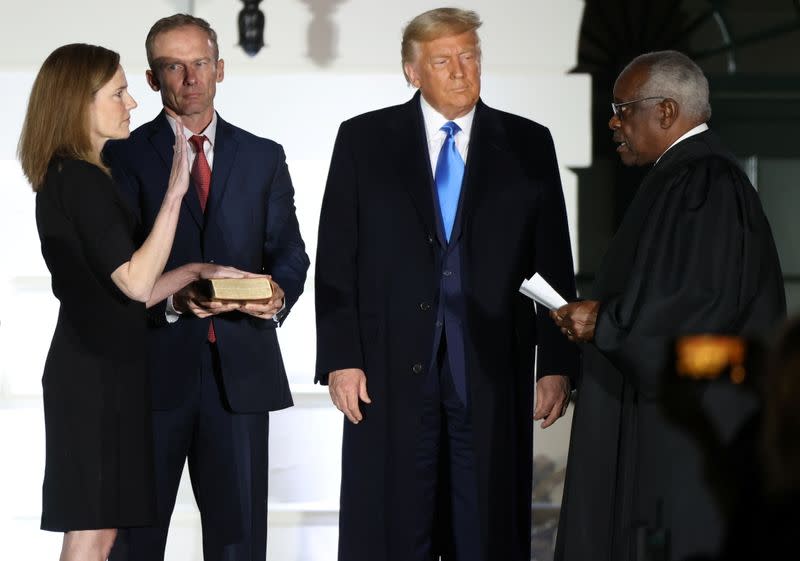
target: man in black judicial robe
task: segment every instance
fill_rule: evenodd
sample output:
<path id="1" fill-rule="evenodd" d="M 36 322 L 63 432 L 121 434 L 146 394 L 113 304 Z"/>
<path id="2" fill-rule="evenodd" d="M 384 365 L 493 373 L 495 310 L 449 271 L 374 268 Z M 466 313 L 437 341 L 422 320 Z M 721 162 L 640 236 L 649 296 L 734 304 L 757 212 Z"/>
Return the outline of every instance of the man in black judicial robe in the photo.
<path id="1" fill-rule="evenodd" d="M 342 123 L 335 145 L 321 211 L 316 264 L 317 382 L 329 384 L 332 400 L 346 415 L 343 437 L 339 561 L 499 561 L 530 561 L 533 420 L 547 415 L 546 425 L 556 421 L 567 406 L 568 376 L 578 369 L 578 347 L 564 339 L 548 316 L 518 292 L 521 281 L 538 271 L 565 295 L 574 294 L 574 279 L 564 201 L 553 143 L 549 131 L 537 123 L 487 107 L 480 99 L 480 21 L 474 12 L 442 7 L 417 16 L 405 27 L 402 50 L 406 79 L 420 91 L 406 103 L 359 116 Z M 465 163 L 459 196 L 443 197 L 440 178 L 447 154 Z M 538 346 L 538 377 L 534 372 L 534 348 Z M 445 216 L 455 217 L 449 236 Z M 455 122 L 459 131 L 445 133 Z"/>
<path id="2" fill-rule="evenodd" d="M 593 289 L 592 300 L 571 303 L 550 314 L 569 340 L 585 343 L 583 371 L 579 381 L 556 552 L 559 561 L 643 561 L 647 559 L 686 560 L 702 556 L 717 557 L 725 538 L 726 513 L 706 476 L 703 451 L 689 429 L 674 421 L 663 398 L 669 370 L 670 344 L 678 335 L 709 332 L 763 337 L 778 326 L 785 315 L 785 296 L 776 248 L 756 191 L 733 157 L 705 123 L 710 116 L 708 84 L 699 67 L 681 53 L 666 51 L 638 56 L 622 71 L 614 87 L 614 113 L 609 123 L 622 161 L 627 165 L 652 165 L 608 250 Z M 699 402 L 723 445 L 751 418 L 758 405 L 754 396 L 732 385 L 698 382 Z"/>

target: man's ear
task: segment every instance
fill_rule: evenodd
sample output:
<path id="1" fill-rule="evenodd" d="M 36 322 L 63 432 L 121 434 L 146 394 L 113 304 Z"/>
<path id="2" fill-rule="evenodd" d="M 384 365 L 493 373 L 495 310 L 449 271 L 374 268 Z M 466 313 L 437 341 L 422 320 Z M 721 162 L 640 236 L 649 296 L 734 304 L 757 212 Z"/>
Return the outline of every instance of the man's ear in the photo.
<path id="1" fill-rule="evenodd" d="M 224 77 L 224 61 L 223 59 L 219 59 L 216 64 L 216 69 L 217 73 L 216 82 L 219 83 L 223 81 Z"/>
<path id="2" fill-rule="evenodd" d="M 662 129 L 668 129 L 676 122 L 679 116 L 680 110 L 678 103 L 673 98 L 666 98 L 659 104 L 661 113 L 660 120 L 660 125 Z"/>
<path id="3" fill-rule="evenodd" d="M 409 85 L 414 87 L 419 88 L 419 79 L 418 75 L 415 70 L 413 64 L 406 62 L 403 66 Z"/>
<path id="4" fill-rule="evenodd" d="M 156 92 L 160 91 L 160 84 L 157 77 L 155 75 L 152 70 L 148 69 L 146 72 L 146 79 L 148 84 L 152 90 Z"/>

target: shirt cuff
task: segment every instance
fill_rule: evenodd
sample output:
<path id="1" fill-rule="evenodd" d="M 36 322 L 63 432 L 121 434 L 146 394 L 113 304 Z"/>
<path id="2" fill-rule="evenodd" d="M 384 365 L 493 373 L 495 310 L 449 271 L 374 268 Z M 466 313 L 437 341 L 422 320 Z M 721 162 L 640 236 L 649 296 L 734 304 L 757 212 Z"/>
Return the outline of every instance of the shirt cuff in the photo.
<path id="1" fill-rule="evenodd" d="M 169 324 L 177 322 L 182 312 L 177 311 L 174 306 L 173 301 L 173 295 L 169 295 L 166 300 L 165 313 L 166 320 Z"/>
<path id="2" fill-rule="evenodd" d="M 286 301 L 284 297 L 282 308 L 277 312 L 277 313 L 272 316 L 272 320 L 277 324 L 280 326 L 282 320 L 281 319 L 286 308 Z"/>

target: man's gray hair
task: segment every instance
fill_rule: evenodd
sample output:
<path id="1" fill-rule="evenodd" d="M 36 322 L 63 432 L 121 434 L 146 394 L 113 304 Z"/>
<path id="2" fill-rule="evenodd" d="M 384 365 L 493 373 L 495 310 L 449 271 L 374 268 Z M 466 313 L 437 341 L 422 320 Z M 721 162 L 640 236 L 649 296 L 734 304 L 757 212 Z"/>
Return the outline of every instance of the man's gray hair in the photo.
<path id="1" fill-rule="evenodd" d="M 635 66 L 643 66 L 649 69 L 649 77 L 638 93 L 639 97 L 667 97 L 675 100 L 681 109 L 690 119 L 705 122 L 711 118 L 711 106 L 709 100 L 709 88 L 708 81 L 700 67 L 687 56 L 677 51 L 671 50 L 665 50 L 643 54 L 633 59 L 622 72 L 624 72 Z"/>

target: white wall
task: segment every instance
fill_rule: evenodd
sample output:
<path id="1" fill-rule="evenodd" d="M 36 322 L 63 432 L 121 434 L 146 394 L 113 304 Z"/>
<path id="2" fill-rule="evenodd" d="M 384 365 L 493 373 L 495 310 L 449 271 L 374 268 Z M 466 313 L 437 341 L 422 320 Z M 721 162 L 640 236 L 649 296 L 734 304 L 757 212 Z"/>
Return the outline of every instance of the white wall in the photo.
<path id="1" fill-rule="evenodd" d="M 147 88 L 143 78 L 145 63 L 143 43 L 148 28 L 157 18 L 190 8 L 191 1 L 143 0 L 133 3 L 99 0 L 3 2 L 0 21 L 0 193 L 0 440 L 4 448 L 0 476 L 0 559 L 54 559 L 61 537 L 38 531 L 43 450 L 40 375 L 58 307 L 50 292 L 48 274 L 40 255 L 33 214 L 34 200 L 15 159 L 16 144 L 32 80 L 42 60 L 58 45 L 76 41 L 102 44 L 120 51 L 134 97 L 141 103 L 133 118 L 134 127 L 152 118 L 160 110 L 158 96 Z M 243 4 L 233 0 L 194 0 L 194 12 L 217 28 L 222 57 L 226 60 L 226 80 L 218 87 L 217 108 L 228 121 L 284 144 L 295 186 L 300 225 L 313 262 L 319 208 L 328 162 L 339 121 L 377 107 L 405 102 L 413 92 L 404 83 L 399 64 L 399 41 L 403 22 L 439 3 L 416 0 L 267 0 L 260 5 L 267 15 L 266 46 L 255 58 L 248 58 L 236 45 L 236 17 Z M 530 117 L 552 128 L 575 241 L 576 178 L 567 168 L 590 165 L 590 85 L 588 76 L 565 75 L 575 64 L 578 28 L 584 3 L 578 0 L 474 0 L 461 2 L 459 6 L 478 10 L 485 23 L 481 30 L 484 74 L 483 98 L 489 105 Z M 280 335 L 297 407 L 272 415 L 270 447 L 270 557 L 277 560 L 324 561 L 335 559 L 341 417 L 329 404 L 325 390 L 312 387 L 314 352 L 313 285 L 311 281 Z M 192 560 L 200 558 L 198 521 L 188 485 L 183 484 L 168 547 L 168 559 Z M 562 462 L 566 453 L 566 418 L 536 444 Z M 333 45 L 334 57 L 325 58 L 325 45 Z"/>

